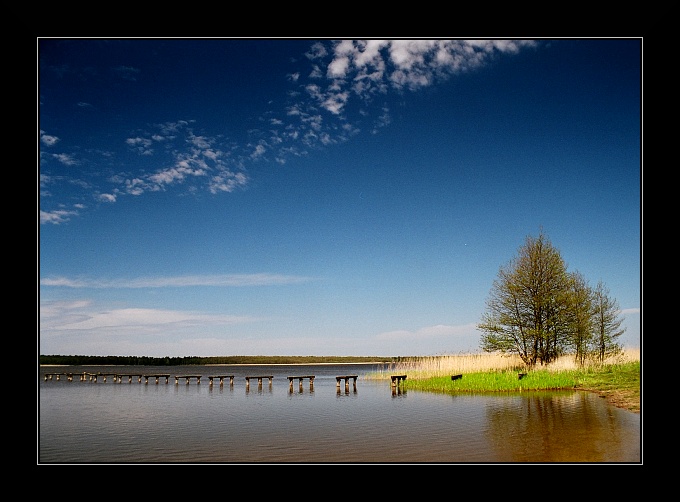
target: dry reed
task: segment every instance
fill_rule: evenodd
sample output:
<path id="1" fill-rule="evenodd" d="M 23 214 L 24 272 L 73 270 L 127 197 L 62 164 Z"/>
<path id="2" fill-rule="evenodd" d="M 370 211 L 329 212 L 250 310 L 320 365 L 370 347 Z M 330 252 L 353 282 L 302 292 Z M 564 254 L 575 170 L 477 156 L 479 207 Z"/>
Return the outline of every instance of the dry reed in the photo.
<path id="1" fill-rule="evenodd" d="M 373 375 L 377 379 L 388 378 L 393 374 L 407 374 L 409 378 L 427 378 L 457 374 L 507 370 L 514 371 L 524 368 L 524 364 L 517 355 L 504 355 L 497 353 L 483 353 L 479 354 L 467 354 L 434 356 L 411 358 L 395 363 L 388 368 Z M 625 348 L 621 354 L 607 359 L 602 363 L 589 362 L 588 365 L 605 364 L 618 364 L 640 360 L 640 350 Z M 564 355 L 543 368 L 548 370 L 559 371 L 580 368 L 573 355 Z"/>

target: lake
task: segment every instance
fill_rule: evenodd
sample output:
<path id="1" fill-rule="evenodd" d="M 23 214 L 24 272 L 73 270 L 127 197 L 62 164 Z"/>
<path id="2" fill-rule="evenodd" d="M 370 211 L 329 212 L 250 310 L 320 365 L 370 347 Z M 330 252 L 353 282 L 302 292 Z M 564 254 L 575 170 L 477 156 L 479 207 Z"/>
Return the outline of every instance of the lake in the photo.
<path id="1" fill-rule="evenodd" d="M 443 395 L 392 388 L 389 380 L 374 380 L 367 375 L 390 368 L 378 364 L 325 365 L 227 365 L 205 366 L 55 366 L 39 368 L 38 397 L 38 464 L 225 463 L 614 463 L 641 463 L 641 415 L 613 407 L 596 394 L 582 391 L 528 392 L 498 395 Z M 168 381 L 124 376 L 122 381 L 79 379 L 82 372 L 130 375 L 170 374 Z M 266 377 L 260 387 L 254 378 L 247 387 L 245 376 L 273 375 L 271 385 Z M 45 373 L 74 373 L 73 382 L 64 377 L 45 380 Z M 288 377 L 315 375 L 313 385 L 306 379 L 291 386 Z M 338 387 L 337 376 L 358 375 L 356 385 L 342 381 Z M 229 378 L 209 384 L 210 375 L 235 375 L 232 386 Z M 196 378 L 176 380 L 175 376 L 202 376 L 199 384 Z"/>

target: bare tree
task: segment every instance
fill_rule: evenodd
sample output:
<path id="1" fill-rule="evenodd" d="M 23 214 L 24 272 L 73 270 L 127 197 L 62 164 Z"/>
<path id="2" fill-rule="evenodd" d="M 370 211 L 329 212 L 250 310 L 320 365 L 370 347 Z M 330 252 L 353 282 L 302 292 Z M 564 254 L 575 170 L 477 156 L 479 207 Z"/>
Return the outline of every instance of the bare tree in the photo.
<path id="1" fill-rule="evenodd" d="M 608 357 L 620 353 L 622 348 L 616 341 L 625 331 L 621 326 L 620 310 L 616 301 L 609 296 L 609 291 L 600 280 L 595 289 L 591 288 L 583 275 L 577 272 L 567 272 L 567 267 L 559 252 L 541 231 L 537 238 L 529 236 L 511 261 L 500 269 L 486 303 L 487 309 L 477 327 L 482 332 L 481 347 L 485 352 L 516 353 L 527 366 L 550 363 L 565 353 L 574 353 L 577 362 L 583 364 L 590 356 L 602 361 Z"/>
<path id="2" fill-rule="evenodd" d="M 620 311 L 618 303 L 615 299 L 610 298 L 608 290 L 600 280 L 593 293 L 594 309 L 593 317 L 594 327 L 594 334 L 592 344 L 594 354 L 601 363 L 609 356 L 615 355 L 621 352 L 622 348 L 616 341 L 625 331 L 621 326 L 623 319 L 620 315 Z"/>
<path id="3" fill-rule="evenodd" d="M 583 275 L 577 272 L 571 274 L 571 290 L 568 304 L 569 314 L 569 326 L 571 345 L 574 351 L 576 360 L 581 365 L 586 361 L 594 338 L 594 294 Z"/>
<path id="4" fill-rule="evenodd" d="M 568 342 L 568 320 L 567 316 L 571 282 L 566 266 L 559 252 L 542 232 L 536 238 L 529 236 L 509 264 L 500 269 L 487 302 L 487 310 L 477 328 L 483 332 L 481 341 L 482 349 L 489 352 L 517 353 L 526 365 L 533 366 L 538 363 L 547 364 L 561 355 Z"/>

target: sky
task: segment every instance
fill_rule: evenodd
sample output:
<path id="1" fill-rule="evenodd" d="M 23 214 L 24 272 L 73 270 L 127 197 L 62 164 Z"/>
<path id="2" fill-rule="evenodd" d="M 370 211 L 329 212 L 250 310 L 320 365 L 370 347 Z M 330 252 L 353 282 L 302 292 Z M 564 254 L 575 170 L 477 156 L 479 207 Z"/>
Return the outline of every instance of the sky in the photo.
<path id="1" fill-rule="evenodd" d="M 621 309 L 624 347 L 641 347 L 642 233 L 642 39 L 344 40 L 318 39 L 86 39 L 38 38 L 37 45 L 37 143 L 38 349 L 40 354 L 172 357 L 249 355 L 425 356 L 481 353 L 479 325 L 499 270 L 514 259 L 527 238 L 543 233 L 562 256 L 570 272 L 580 272 L 593 287 L 601 280 Z"/>

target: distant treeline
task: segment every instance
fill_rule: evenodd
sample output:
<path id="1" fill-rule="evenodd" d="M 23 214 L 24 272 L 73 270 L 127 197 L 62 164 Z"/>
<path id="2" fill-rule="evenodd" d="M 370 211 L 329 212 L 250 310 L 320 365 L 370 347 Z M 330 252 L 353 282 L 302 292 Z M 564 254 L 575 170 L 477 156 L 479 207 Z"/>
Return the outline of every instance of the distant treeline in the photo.
<path id="1" fill-rule="evenodd" d="M 195 365 L 224 364 L 293 364 L 346 363 L 397 362 L 403 359 L 402 357 L 352 356 L 233 356 L 199 357 L 195 356 L 175 357 L 120 356 L 53 355 L 39 355 L 39 365 L 116 365 L 135 366 L 139 365 L 150 366 L 172 366 Z"/>

